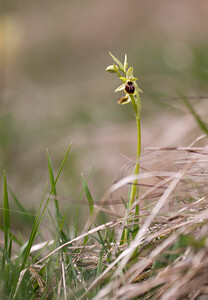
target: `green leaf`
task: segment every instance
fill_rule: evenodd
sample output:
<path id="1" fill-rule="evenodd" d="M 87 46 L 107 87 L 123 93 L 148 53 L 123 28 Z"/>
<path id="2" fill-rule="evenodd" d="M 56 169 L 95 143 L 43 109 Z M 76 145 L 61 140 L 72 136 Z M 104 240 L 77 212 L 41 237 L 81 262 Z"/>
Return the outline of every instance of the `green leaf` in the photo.
<path id="1" fill-rule="evenodd" d="M 81 176 L 81 177 L 84 190 L 89 204 L 90 212 L 91 216 L 93 215 L 94 207 L 94 202 L 91 194 L 88 187 L 87 183 L 84 178 L 82 173 Z"/>
<path id="2" fill-rule="evenodd" d="M 110 73 L 116 73 L 114 66 L 115 65 L 110 65 L 106 68 L 105 72 L 106 71 Z"/>
<path id="3" fill-rule="evenodd" d="M 122 70 L 123 72 L 124 68 L 124 67 L 122 63 L 110 52 L 109 53 L 110 55 L 114 61 L 114 63 L 115 61 Z"/>

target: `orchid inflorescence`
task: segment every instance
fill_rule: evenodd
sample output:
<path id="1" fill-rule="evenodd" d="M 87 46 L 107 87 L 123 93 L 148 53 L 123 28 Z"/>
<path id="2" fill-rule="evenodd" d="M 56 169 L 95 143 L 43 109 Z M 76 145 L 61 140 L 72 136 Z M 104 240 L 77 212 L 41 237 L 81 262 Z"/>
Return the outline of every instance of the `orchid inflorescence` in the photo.
<path id="1" fill-rule="evenodd" d="M 109 65 L 105 70 L 111 73 L 117 73 L 120 79 L 120 80 L 124 83 L 114 90 L 116 91 L 114 92 L 118 92 L 123 90 L 125 92 L 125 96 L 119 98 L 118 100 L 118 104 L 126 104 L 132 101 L 131 96 L 133 94 L 136 101 L 136 94 L 139 93 L 143 93 L 143 92 L 138 86 L 136 82 L 139 79 L 133 76 L 133 67 L 128 68 L 127 55 L 125 54 L 124 64 L 123 64 L 113 55 L 109 52 L 110 56 L 111 56 L 115 63 L 113 65 Z M 123 74 L 124 72 L 125 77 L 121 75 L 120 70 Z"/>

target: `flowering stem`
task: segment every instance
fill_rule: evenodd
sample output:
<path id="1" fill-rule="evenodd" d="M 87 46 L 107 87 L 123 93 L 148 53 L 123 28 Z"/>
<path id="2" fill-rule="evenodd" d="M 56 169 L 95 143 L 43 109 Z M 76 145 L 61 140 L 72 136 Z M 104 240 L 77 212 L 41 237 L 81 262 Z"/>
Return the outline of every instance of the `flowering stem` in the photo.
<path id="1" fill-rule="evenodd" d="M 136 82 L 139 79 L 133 76 L 133 67 L 128 67 L 127 57 L 126 53 L 123 65 L 114 55 L 109 52 L 109 53 L 113 60 L 115 64 L 107 66 L 106 71 L 112 73 L 116 73 L 119 77 L 123 84 L 116 88 L 114 92 L 125 91 L 125 96 L 119 98 L 117 103 L 123 105 L 131 102 L 134 110 L 136 119 L 137 127 L 137 143 L 136 162 L 134 170 L 135 179 L 132 183 L 129 194 L 128 208 L 130 208 L 135 202 L 139 195 L 138 178 L 140 166 L 141 144 L 141 128 L 140 124 L 141 108 L 141 104 L 140 93 L 144 93 L 138 86 Z M 123 242 L 127 241 L 129 237 L 129 232 L 132 232 L 127 227 L 123 231 L 122 237 L 124 238 Z M 134 224 L 133 229 L 133 238 L 139 229 L 139 225 Z M 131 213 L 131 216 L 139 214 L 139 203 L 135 207 L 135 214 Z M 122 77 L 119 71 L 121 71 L 124 75 Z"/>
<path id="2" fill-rule="evenodd" d="M 139 161 L 141 153 L 141 129 L 140 120 L 141 102 L 140 95 L 137 91 L 136 98 L 136 102 L 133 95 L 130 95 L 130 96 L 135 112 L 137 127 L 137 148 L 136 159 L 136 163 L 134 171 L 134 175 L 138 175 L 139 173 L 140 163 Z M 134 202 L 136 199 L 137 196 L 138 198 L 139 190 L 137 184 L 138 183 L 138 179 L 135 179 L 133 182 L 131 189 L 129 201 L 129 206 L 131 206 Z M 139 211 L 139 207 L 137 204 L 136 209 L 136 213 L 137 215 Z"/>

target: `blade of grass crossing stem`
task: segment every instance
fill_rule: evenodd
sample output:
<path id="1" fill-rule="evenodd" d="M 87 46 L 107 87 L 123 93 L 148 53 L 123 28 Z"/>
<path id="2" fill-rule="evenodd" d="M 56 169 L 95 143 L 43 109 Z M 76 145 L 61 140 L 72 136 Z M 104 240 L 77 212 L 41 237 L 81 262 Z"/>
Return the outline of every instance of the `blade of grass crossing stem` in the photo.
<path id="1" fill-rule="evenodd" d="M 7 187 L 6 174 L 5 169 L 3 173 L 4 179 L 4 185 L 3 202 L 3 215 L 4 233 L 4 248 L 5 254 L 6 252 L 9 257 L 9 245 L 10 227 L 10 217 L 9 204 Z M 2 263 L 2 267 L 4 270 L 5 264 L 5 258 L 3 255 Z"/>
<path id="2" fill-rule="evenodd" d="M 81 174 L 81 177 L 83 186 L 88 202 L 90 210 L 90 213 L 91 217 L 93 216 L 94 206 L 94 202 L 91 194 L 86 181 L 85 180 L 83 176 L 83 174 Z"/>

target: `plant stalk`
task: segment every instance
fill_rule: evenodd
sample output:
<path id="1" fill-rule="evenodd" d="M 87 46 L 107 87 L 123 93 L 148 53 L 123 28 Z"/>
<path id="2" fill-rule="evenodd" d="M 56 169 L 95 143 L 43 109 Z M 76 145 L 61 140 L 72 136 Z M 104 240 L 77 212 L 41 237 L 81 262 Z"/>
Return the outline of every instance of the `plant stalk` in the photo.
<path id="1" fill-rule="evenodd" d="M 140 121 L 141 103 L 140 95 L 138 92 L 136 95 L 136 102 L 135 100 L 133 96 L 134 95 L 130 95 L 133 105 L 135 112 L 137 127 L 137 145 L 136 160 L 136 164 L 134 170 L 134 175 L 139 175 L 140 164 L 141 146 L 141 128 Z M 129 206 L 131 206 L 139 195 L 139 189 L 137 183 L 138 183 L 138 179 L 135 179 L 132 184 L 129 201 Z M 137 205 L 135 214 L 138 214 L 139 212 L 139 205 Z M 136 103 L 136 108 L 135 106 Z"/>

